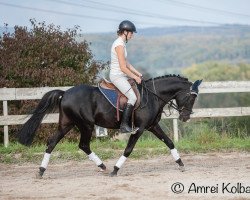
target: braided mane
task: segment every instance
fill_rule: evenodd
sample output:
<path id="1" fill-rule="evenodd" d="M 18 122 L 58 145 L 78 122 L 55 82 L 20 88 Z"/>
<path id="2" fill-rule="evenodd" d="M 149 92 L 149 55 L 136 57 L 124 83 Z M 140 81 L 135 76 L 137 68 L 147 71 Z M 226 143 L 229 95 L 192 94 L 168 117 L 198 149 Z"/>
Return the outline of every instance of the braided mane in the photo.
<path id="1" fill-rule="evenodd" d="M 145 81 L 147 82 L 153 80 L 153 79 L 156 80 L 160 79 L 169 78 L 175 77 L 183 80 L 188 81 L 188 78 L 180 76 L 181 75 L 169 74 L 168 75 L 160 76 L 155 78 L 151 78 Z"/>

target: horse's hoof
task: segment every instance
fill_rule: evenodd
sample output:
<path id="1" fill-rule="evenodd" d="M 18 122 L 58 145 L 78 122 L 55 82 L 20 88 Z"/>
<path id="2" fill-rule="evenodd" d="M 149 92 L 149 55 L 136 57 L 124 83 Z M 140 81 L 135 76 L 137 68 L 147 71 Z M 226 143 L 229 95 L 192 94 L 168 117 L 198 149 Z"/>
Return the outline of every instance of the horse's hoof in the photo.
<path id="1" fill-rule="evenodd" d="M 105 169 L 107 170 L 100 169 L 99 171 L 98 169 L 98 174 L 101 175 L 109 175 L 109 170 Z"/>
<path id="2" fill-rule="evenodd" d="M 114 172 L 114 171 L 110 173 L 109 176 L 112 177 L 116 177 L 117 176 L 117 172 Z"/>
<path id="3" fill-rule="evenodd" d="M 107 170 L 105 169 L 101 169 L 101 168 L 97 171 L 100 172 L 105 172 Z"/>
<path id="4" fill-rule="evenodd" d="M 35 175 L 36 179 L 42 179 L 43 178 L 41 174 L 40 173 L 39 171 L 37 174 L 36 172 L 36 177 Z"/>
<path id="5" fill-rule="evenodd" d="M 185 167 L 183 166 L 179 166 L 179 170 L 182 172 L 186 171 L 185 170 Z"/>

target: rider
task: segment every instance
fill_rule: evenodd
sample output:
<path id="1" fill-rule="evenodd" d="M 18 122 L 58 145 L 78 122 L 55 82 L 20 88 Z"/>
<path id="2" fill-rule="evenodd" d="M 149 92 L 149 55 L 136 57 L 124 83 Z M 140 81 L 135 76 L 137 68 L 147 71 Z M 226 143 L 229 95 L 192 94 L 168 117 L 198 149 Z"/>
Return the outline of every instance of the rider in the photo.
<path id="1" fill-rule="evenodd" d="M 111 82 L 128 98 L 127 104 L 124 110 L 120 127 L 120 132 L 125 133 L 131 132 L 133 131 L 129 124 L 129 120 L 136 102 L 137 98 L 132 88 L 128 81 L 129 78 L 135 79 L 135 81 L 140 85 L 142 78 L 142 74 L 135 69 L 128 61 L 127 58 L 126 43 L 131 39 L 134 33 L 136 33 L 136 29 L 135 25 L 131 22 L 127 20 L 120 22 L 117 33 L 118 37 L 113 43 L 111 50 L 111 61 L 110 74 L 109 74 Z"/>

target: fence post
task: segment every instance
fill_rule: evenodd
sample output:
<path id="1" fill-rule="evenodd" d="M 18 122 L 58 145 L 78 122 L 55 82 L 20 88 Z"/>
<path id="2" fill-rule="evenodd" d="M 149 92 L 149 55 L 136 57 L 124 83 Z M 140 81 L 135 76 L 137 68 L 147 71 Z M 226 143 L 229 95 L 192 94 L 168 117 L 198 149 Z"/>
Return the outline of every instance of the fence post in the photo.
<path id="1" fill-rule="evenodd" d="M 179 133 L 178 128 L 178 123 L 177 119 L 173 119 L 173 125 L 174 137 L 174 141 L 177 142 L 178 142 L 178 138 L 179 140 L 178 135 L 178 131 Z"/>
<path id="2" fill-rule="evenodd" d="M 8 125 L 4 125 L 4 146 L 7 147 L 8 147 L 9 141 L 8 129 Z M 6 116 L 8 115 L 8 106 L 7 101 L 3 101 L 3 115 Z"/>

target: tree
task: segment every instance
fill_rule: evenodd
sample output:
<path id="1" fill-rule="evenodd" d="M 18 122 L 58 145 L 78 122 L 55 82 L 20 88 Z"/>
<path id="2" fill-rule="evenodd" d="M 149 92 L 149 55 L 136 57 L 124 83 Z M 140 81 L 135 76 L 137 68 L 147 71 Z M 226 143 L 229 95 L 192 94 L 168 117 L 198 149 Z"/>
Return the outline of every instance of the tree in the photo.
<path id="1" fill-rule="evenodd" d="M 93 60 L 93 56 L 86 41 L 76 42 L 75 38 L 78 33 L 79 27 L 77 26 L 73 29 L 69 29 L 66 31 L 61 31 L 59 26 L 56 27 L 52 24 L 46 26 L 45 22 L 37 23 L 35 19 L 30 20 L 32 27 L 31 31 L 25 27 L 15 26 L 14 33 L 4 33 L 0 41 L 0 72 L 1 76 L 0 83 L 0 87 L 29 87 L 52 86 L 66 86 L 84 83 L 93 83 L 95 76 L 105 65 Z M 5 24 L 6 28 L 7 30 L 7 24 Z"/>
<path id="2" fill-rule="evenodd" d="M 203 79 L 206 81 L 237 81 L 237 80 L 241 81 L 246 80 L 250 80 L 250 64 L 244 63 L 235 64 L 231 64 L 226 62 L 222 62 L 210 61 L 211 62 L 206 62 L 198 64 L 195 64 L 190 67 L 183 69 L 183 74 L 188 75 L 186 76 L 194 80 L 199 79 Z"/>
<path id="3" fill-rule="evenodd" d="M 89 44 L 85 40 L 78 43 L 75 39 L 79 31 L 79 27 L 75 25 L 74 29 L 69 29 L 66 31 L 61 31 L 59 26 L 51 24 L 47 26 L 44 22 L 37 23 L 35 19 L 30 19 L 32 27 L 29 31 L 26 27 L 14 26 L 14 33 L 5 32 L 0 38 L 0 88 L 5 87 L 31 87 L 54 86 L 68 86 L 80 84 L 82 83 L 93 84 L 96 76 L 105 66 L 105 64 L 95 61 L 89 48 Z M 31 112 L 38 103 L 34 101 L 15 101 L 13 102 L 9 102 L 9 114 L 26 114 Z M 46 140 L 51 131 L 51 125 L 42 125 L 49 128 L 43 128 L 39 135 L 40 139 Z M 11 132 L 16 132 L 17 125 L 11 128 Z M 8 30 L 8 25 L 5 23 L 5 29 Z M 0 110 L 2 110 L 1 105 L 0 103 Z"/>

